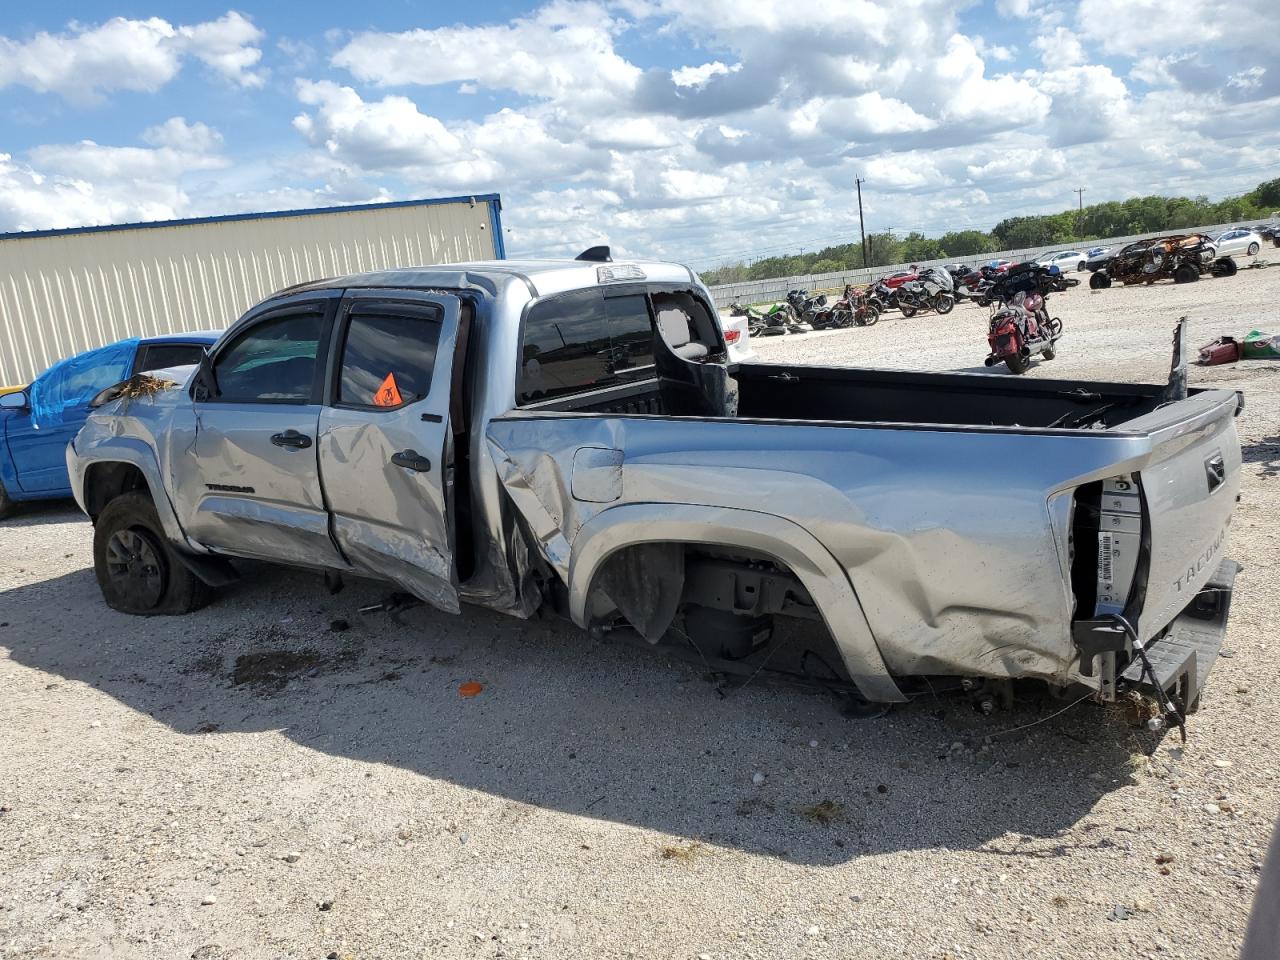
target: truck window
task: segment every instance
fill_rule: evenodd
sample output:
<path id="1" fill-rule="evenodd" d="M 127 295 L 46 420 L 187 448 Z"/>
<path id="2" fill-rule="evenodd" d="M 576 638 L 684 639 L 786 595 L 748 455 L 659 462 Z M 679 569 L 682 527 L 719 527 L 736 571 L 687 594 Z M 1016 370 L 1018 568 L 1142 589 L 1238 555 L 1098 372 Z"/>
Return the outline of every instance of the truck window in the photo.
<path id="1" fill-rule="evenodd" d="M 441 312 L 436 308 L 417 305 L 401 307 L 389 303 L 355 307 L 351 314 L 344 342 L 337 400 L 340 404 L 384 410 L 394 409 L 426 397 L 429 391 L 441 326 Z"/>
<path id="2" fill-rule="evenodd" d="M 525 318 L 517 402 L 522 404 L 539 401 L 648 375 L 652 366 L 653 325 L 647 299 L 643 294 L 606 297 L 601 289 L 585 289 L 551 297 L 532 305 Z"/>
<path id="3" fill-rule="evenodd" d="M 608 378 L 608 340 L 605 328 L 602 294 L 598 289 L 586 289 L 543 300 L 530 308 L 525 320 L 518 399 L 522 403 L 546 399 L 582 390 L 606 382 Z"/>
<path id="4" fill-rule="evenodd" d="M 319 312 L 287 314 L 264 320 L 244 332 L 220 353 L 214 365 L 219 402 L 272 402 L 305 403 L 311 402 L 315 365 L 323 319 Z"/>
<path id="5" fill-rule="evenodd" d="M 142 348 L 135 363 L 134 373 L 143 373 L 173 367 L 190 365 L 199 363 L 204 349 L 200 344 L 167 343 L 146 345 Z"/>
<path id="6" fill-rule="evenodd" d="M 607 331 L 610 341 L 610 372 L 623 376 L 635 376 L 640 369 L 653 367 L 653 341 L 654 333 L 647 300 L 644 295 L 619 296 L 604 299 Z"/>

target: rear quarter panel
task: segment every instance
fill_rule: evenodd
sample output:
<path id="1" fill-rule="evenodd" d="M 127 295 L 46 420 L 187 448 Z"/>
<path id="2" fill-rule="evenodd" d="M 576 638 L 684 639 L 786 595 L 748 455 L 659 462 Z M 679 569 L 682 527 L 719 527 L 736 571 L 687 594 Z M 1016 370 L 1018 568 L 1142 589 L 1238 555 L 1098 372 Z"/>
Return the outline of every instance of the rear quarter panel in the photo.
<path id="1" fill-rule="evenodd" d="M 1136 467 L 1146 447 L 1142 439 L 1099 433 L 1019 433 L 1005 430 L 914 428 L 868 425 L 567 415 L 513 415 L 490 423 L 488 434 L 497 461 L 506 460 L 520 489 L 516 502 L 537 502 L 529 526 L 554 565 L 568 564 L 582 525 L 616 503 L 671 503 L 763 511 L 794 522 L 816 538 L 847 569 L 883 659 L 894 673 L 954 673 L 1065 678 L 1074 660 L 1066 537 L 1069 529 L 1069 493 L 1076 485 Z M 574 454 L 586 445 L 623 452 L 617 499 L 611 503 L 589 502 L 574 497 Z"/>

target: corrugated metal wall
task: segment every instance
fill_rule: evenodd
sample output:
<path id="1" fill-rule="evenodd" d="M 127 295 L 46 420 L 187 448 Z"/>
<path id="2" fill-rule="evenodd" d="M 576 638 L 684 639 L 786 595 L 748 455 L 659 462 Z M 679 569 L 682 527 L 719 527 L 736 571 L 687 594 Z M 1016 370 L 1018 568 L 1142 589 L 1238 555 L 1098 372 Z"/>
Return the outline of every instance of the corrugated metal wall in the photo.
<path id="1" fill-rule="evenodd" d="M 476 202 L 418 203 L 191 223 L 0 238 L 0 385 L 26 383 L 57 360 L 125 337 L 226 327 L 256 302 L 284 287 L 312 279 L 404 266 L 491 259 L 501 256 L 500 219 L 490 208 L 499 201 L 477 198 Z"/>

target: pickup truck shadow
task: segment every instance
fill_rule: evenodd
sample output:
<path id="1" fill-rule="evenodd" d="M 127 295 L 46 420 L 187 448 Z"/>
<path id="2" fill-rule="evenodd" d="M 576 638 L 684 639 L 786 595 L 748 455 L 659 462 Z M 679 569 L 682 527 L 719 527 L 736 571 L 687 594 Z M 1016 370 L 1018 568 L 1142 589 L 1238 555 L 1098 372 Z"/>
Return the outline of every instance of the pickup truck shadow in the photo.
<path id="1" fill-rule="evenodd" d="M 372 765 L 390 765 L 502 798 L 513 806 L 530 805 L 661 831 L 666 834 L 808 865 L 829 865 L 869 854 L 920 848 L 981 849 L 997 855 L 1055 857 L 1082 843 L 1109 845 L 1110 837 L 1069 833 L 1103 795 L 1131 781 L 1139 740 L 1117 711 L 1080 704 L 1056 717 L 1060 704 L 1034 705 L 984 718 L 959 698 L 918 701 L 873 721 L 844 720 L 830 696 L 758 681 L 723 698 L 697 669 L 628 646 L 600 643 L 559 620 L 523 622 L 471 608 L 458 618 L 419 607 L 396 615 L 358 612 L 385 597 L 385 586 L 361 581 L 330 597 L 317 576 L 262 566 L 206 609 L 182 619 L 128 617 L 105 608 L 89 569 L 7 591 L 0 642 L 20 664 L 89 685 L 182 735 L 210 738 L 272 730 L 311 750 Z M 460 696 L 461 683 L 483 684 L 477 697 Z M 349 787 L 349 766 L 331 773 Z M 1003 737 L 1001 731 L 1043 720 Z"/>
<path id="2" fill-rule="evenodd" d="M 1244 463 L 1258 466 L 1259 476 L 1266 477 L 1273 477 L 1280 476 L 1280 436 L 1274 436 L 1249 443 L 1242 444 L 1242 459 Z"/>

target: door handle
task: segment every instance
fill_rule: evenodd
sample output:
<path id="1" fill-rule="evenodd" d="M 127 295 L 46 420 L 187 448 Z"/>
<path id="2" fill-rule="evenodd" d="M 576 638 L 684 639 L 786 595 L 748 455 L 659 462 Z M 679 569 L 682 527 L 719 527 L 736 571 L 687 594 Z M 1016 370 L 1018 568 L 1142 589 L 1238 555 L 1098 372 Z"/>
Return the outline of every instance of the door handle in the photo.
<path id="1" fill-rule="evenodd" d="M 431 468 L 431 460 L 410 449 L 395 453 L 391 458 L 391 463 L 398 466 L 417 472 L 428 472 Z"/>
<path id="2" fill-rule="evenodd" d="M 282 433 L 273 434 L 270 441 L 279 447 L 302 449 L 310 447 L 312 443 L 311 438 L 292 429 L 288 429 Z"/>
<path id="3" fill-rule="evenodd" d="M 1218 454 L 1211 457 L 1205 461 L 1206 474 L 1209 490 L 1212 491 L 1222 484 L 1225 479 L 1225 465 L 1223 456 Z"/>

